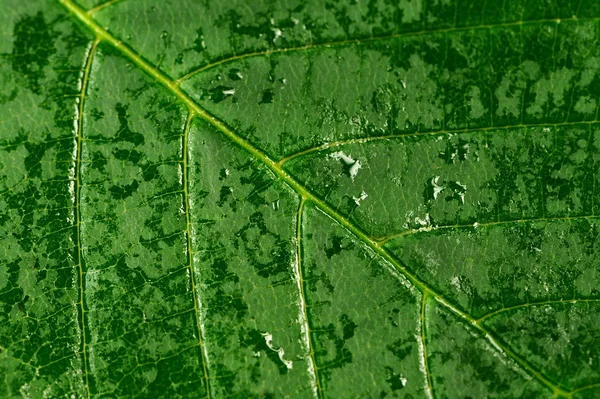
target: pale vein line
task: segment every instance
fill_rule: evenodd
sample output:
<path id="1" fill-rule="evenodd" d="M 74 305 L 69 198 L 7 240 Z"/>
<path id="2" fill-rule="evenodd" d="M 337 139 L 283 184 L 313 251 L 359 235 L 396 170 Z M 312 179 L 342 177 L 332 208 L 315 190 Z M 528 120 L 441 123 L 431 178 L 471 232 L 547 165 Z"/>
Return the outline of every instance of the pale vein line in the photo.
<path id="1" fill-rule="evenodd" d="M 314 153 L 342 146 L 365 143 L 370 142 L 403 139 L 409 137 L 428 136 L 447 135 L 465 133 L 481 132 L 507 130 L 523 128 L 546 127 L 557 127 L 577 125 L 592 125 L 600 122 L 596 120 L 591 121 L 570 122 L 548 123 L 531 123 L 497 126 L 435 130 L 423 132 L 402 133 L 389 135 L 375 136 L 356 138 L 327 143 L 296 152 L 279 160 L 277 164 L 281 166 L 285 163 L 295 158 Z"/>
<path id="2" fill-rule="evenodd" d="M 562 396 L 570 396 L 569 392 L 545 377 L 542 373 L 538 371 L 525 360 L 521 359 L 514 351 L 507 346 L 503 344 L 493 335 L 492 331 L 488 329 L 479 323 L 469 315 L 461 311 L 451 304 L 443 297 L 432 293 L 435 300 L 481 333 L 482 333 L 484 338 L 491 344 L 498 353 L 515 362 L 525 372 L 545 385 L 552 390 L 555 397 Z"/>
<path id="3" fill-rule="evenodd" d="M 88 14 L 91 15 L 105 8 L 113 5 L 122 1 L 124 0 L 109 0 L 105 2 L 98 5 L 87 11 Z"/>
<path id="4" fill-rule="evenodd" d="M 360 44 L 394 39 L 404 37 L 410 37 L 455 32 L 484 29 L 490 29 L 502 27 L 507 27 L 547 23 L 553 22 L 557 24 L 562 22 L 577 21 L 598 21 L 600 18 L 583 18 L 572 17 L 563 19 L 544 19 L 524 21 L 517 21 L 494 24 L 489 24 L 473 26 L 456 27 L 416 31 L 404 32 L 386 35 L 369 37 L 364 38 L 350 39 L 320 43 L 310 44 L 294 47 L 270 49 L 236 55 L 213 62 L 198 68 L 177 79 L 175 83 L 179 84 L 197 74 L 216 67 L 220 65 L 243 59 L 259 56 L 268 56 L 268 55 L 321 48 L 333 47 L 349 45 L 360 45 Z"/>
<path id="5" fill-rule="evenodd" d="M 83 133 L 84 111 L 85 96 L 88 86 L 90 74 L 93 58 L 100 40 L 95 40 L 91 46 L 87 55 L 80 92 L 78 113 L 77 118 L 74 181 L 75 179 L 75 204 L 74 208 L 75 216 L 77 252 L 77 260 L 79 276 L 79 296 L 78 301 L 81 311 L 81 317 L 82 351 L 84 367 L 86 391 L 87 398 L 90 398 L 89 373 L 88 366 L 85 315 L 84 290 L 84 273 L 81 228 L 81 165 Z"/>
<path id="6" fill-rule="evenodd" d="M 502 313 L 524 308 L 531 307 L 547 305 L 556 304 L 565 304 L 588 303 L 600 303 L 600 299 L 589 298 L 589 299 L 584 298 L 582 299 L 567 299 L 551 300 L 525 303 L 503 308 L 490 312 L 480 317 L 475 322 L 480 323 L 487 319 L 494 317 Z"/>
<path id="7" fill-rule="evenodd" d="M 208 366 L 208 355 L 206 347 L 204 344 L 205 336 L 204 327 L 201 316 L 201 304 L 197 294 L 196 281 L 196 275 L 194 265 L 194 256 L 192 242 L 192 229 L 190 217 L 189 180 L 188 174 L 189 164 L 189 132 L 194 114 L 190 111 L 187 118 L 183 138 L 183 193 L 185 205 L 186 229 L 188 261 L 188 267 L 191 279 L 191 285 L 198 338 L 198 342 L 200 349 L 207 397 L 211 398 L 211 388 L 209 383 Z"/>
<path id="8" fill-rule="evenodd" d="M 587 385 L 575 389 L 570 392 L 569 391 L 568 397 L 572 397 L 572 395 L 583 391 L 596 388 L 600 388 L 600 383 L 595 383 Z"/>
<path id="9" fill-rule="evenodd" d="M 426 333 L 426 305 L 428 294 L 424 293 L 422 296 L 421 303 L 422 301 L 421 308 L 420 316 L 421 332 L 420 330 L 421 335 L 422 361 L 423 371 L 425 379 L 425 389 L 428 399 L 434 399 L 433 386 L 428 361 Z"/>
<path id="10" fill-rule="evenodd" d="M 592 215 L 583 215 L 579 216 L 551 217 L 532 218 L 505 220 L 490 222 L 449 225 L 442 225 L 428 226 L 417 229 L 412 229 L 388 236 L 382 237 L 373 237 L 373 239 L 382 245 L 396 238 L 422 233 L 432 232 L 437 230 L 452 229 L 464 229 L 468 228 L 475 229 L 493 226 L 512 224 L 530 223 L 537 222 L 551 222 L 566 221 L 589 220 L 595 220 L 600 218 L 600 216 Z"/>
<path id="11" fill-rule="evenodd" d="M 325 213 L 361 240 L 383 258 L 391 264 L 422 292 L 427 293 L 459 317 L 468 322 L 481 332 L 498 348 L 502 349 L 504 354 L 511 358 L 527 372 L 545 385 L 555 393 L 566 394 L 565 390 L 548 379 L 522 359 L 514 352 L 495 340 L 486 328 L 477 324 L 474 318 L 454 306 L 440 294 L 427 285 L 400 263 L 382 247 L 359 228 L 353 224 L 345 217 L 298 182 L 269 157 L 245 139 L 229 129 L 226 125 L 200 106 L 161 71 L 146 61 L 130 48 L 103 29 L 78 6 L 71 0 L 57 0 L 62 4 L 78 19 L 99 37 L 120 51 L 142 70 L 147 73 L 168 89 L 197 115 L 217 129 L 232 141 L 262 162 L 280 179 L 307 200 L 312 202 Z"/>
<path id="12" fill-rule="evenodd" d="M 302 217 L 305 200 L 302 196 L 297 214 L 296 239 L 296 255 L 295 270 L 297 286 L 300 300 L 299 303 L 300 308 L 299 319 L 303 340 L 309 355 L 307 359 L 308 367 L 308 373 L 311 380 L 313 393 L 314 397 L 321 399 L 324 397 L 318 373 L 318 369 L 314 355 L 314 349 L 310 333 L 311 329 L 308 319 L 306 303 L 303 283 L 302 264 Z"/>

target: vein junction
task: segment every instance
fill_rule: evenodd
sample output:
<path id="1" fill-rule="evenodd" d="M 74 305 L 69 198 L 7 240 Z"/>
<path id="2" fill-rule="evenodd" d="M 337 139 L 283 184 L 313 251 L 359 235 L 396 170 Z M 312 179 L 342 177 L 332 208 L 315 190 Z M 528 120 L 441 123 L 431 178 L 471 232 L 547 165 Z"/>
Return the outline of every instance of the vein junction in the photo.
<path id="1" fill-rule="evenodd" d="M 547 378 L 508 347 L 495 338 L 492 332 L 485 327 L 482 323 L 455 306 L 441 294 L 427 284 L 397 261 L 380 243 L 372 238 L 352 223 L 348 219 L 317 196 L 287 173 L 282 167 L 280 163 L 276 162 L 249 142 L 231 130 L 221 121 L 201 107 L 179 87 L 178 82 L 172 80 L 154 66 L 146 61 L 125 44 L 117 39 L 96 23 L 89 13 L 82 9 L 71 0 L 57 0 L 64 6 L 79 20 L 101 40 L 106 42 L 118 50 L 131 61 L 165 87 L 188 107 L 191 113 L 205 120 L 227 137 L 263 163 L 278 177 L 300 195 L 303 201 L 310 201 L 369 247 L 407 278 L 425 296 L 430 297 L 471 326 L 494 346 L 500 352 L 519 365 L 524 371 L 550 389 L 555 396 L 571 397 L 573 392 L 569 392 Z"/>

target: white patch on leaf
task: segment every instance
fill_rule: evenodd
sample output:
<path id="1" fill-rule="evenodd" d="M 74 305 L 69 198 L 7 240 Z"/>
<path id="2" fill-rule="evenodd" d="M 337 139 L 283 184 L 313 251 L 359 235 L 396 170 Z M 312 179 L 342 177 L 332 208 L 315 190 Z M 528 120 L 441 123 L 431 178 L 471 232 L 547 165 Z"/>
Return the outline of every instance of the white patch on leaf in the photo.
<path id="1" fill-rule="evenodd" d="M 357 197 L 353 196 L 352 199 L 353 199 L 357 206 L 360 206 L 360 202 L 368 197 L 368 194 L 364 191 L 362 191 L 359 197 Z"/>
<path id="2" fill-rule="evenodd" d="M 286 368 L 291 370 L 293 367 L 293 361 L 284 359 L 285 353 L 283 347 L 277 348 L 273 345 L 273 336 L 270 332 L 265 332 L 260 334 L 265 338 L 265 342 L 268 348 L 278 353 L 279 358 L 286 367 Z"/>
<path id="3" fill-rule="evenodd" d="M 435 176 L 431 181 L 431 183 L 433 187 L 433 194 L 434 200 L 437 199 L 438 195 L 445 189 L 445 186 L 440 186 L 438 183 L 440 176 Z"/>

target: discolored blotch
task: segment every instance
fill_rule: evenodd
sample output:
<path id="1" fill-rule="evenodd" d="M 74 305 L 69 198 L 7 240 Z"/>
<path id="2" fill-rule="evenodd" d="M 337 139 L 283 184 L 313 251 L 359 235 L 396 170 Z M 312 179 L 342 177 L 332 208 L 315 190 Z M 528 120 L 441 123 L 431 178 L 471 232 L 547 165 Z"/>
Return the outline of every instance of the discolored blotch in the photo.
<path id="1" fill-rule="evenodd" d="M 112 194 L 113 198 L 119 200 L 123 200 L 133 195 L 138 188 L 139 184 L 137 180 L 134 180 L 131 184 L 123 185 L 119 186 L 115 185 L 109 188 L 109 190 Z"/>
<path id="2" fill-rule="evenodd" d="M 263 90 L 261 99 L 259 103 L 262 104 L 268 104 L 273 102 L 274 93 L 272 89 L 264 90 L 264 91 Z"/>
<path id="3" fill-rule="evenodd" d="M 56 53 L 55 43 L 53 39 L 56 35 L 52 29 L 50 24 L 46 23 L 43 13 L 39 12 L 34 15 L 24 16 L 14 25 L 13 34 L 14 39 L 12 56 L 10 59 L 13 70 L 19 73 L 24 79 L 26 87 L 37 94 L 41 94 L 41 82 L 46 78 L 46 73 L 45 68 L 49 65 L 51 56 Z"/>

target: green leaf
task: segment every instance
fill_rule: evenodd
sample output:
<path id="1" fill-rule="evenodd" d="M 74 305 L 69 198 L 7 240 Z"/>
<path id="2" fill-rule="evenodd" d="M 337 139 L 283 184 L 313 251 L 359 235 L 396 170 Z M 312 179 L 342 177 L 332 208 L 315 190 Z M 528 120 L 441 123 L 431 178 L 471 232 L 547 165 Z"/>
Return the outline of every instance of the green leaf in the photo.
<path id="1" fill-rule="evenodd" d="M 0 397 L 63 398 L 95 397 L 284 398 L 485 398 L 591 398 L 600 395 L 600 287 L 598 224 L 600 141 L 599 103 L 600 81 L 600 4 L 595 0 L 496 1 L 454 0 L 347 1 L 169 0 L 4 0 L 0 25 Z"/>

